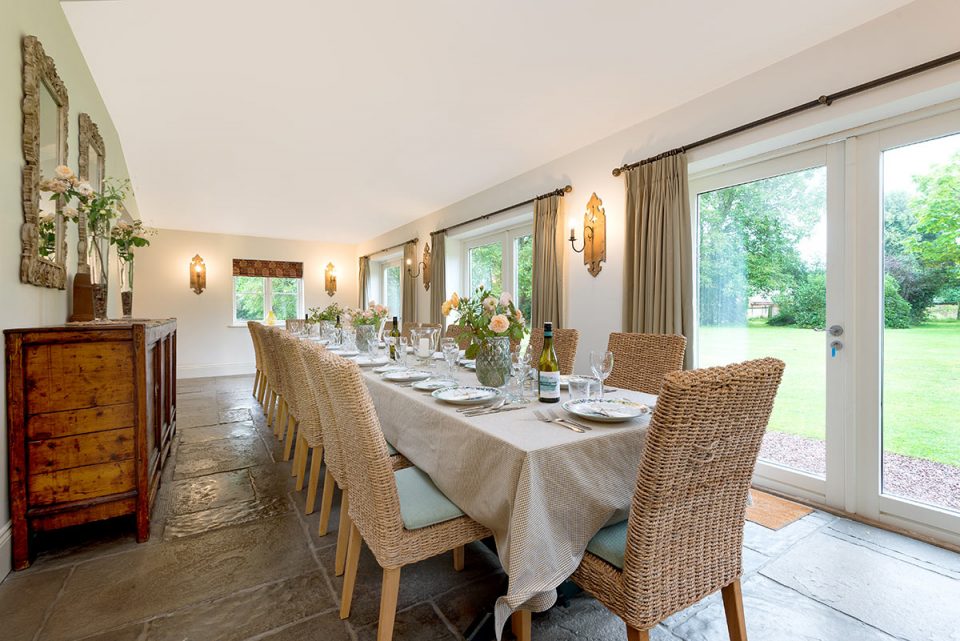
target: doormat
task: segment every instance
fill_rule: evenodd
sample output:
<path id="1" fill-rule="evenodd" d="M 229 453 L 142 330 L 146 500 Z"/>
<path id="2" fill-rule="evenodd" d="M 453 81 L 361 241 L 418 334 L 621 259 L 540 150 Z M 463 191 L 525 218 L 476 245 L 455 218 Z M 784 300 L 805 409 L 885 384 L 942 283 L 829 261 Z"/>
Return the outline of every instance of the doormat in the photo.
<path id="1" fill-rule="evenodd" d="M 748 505 L 746 509 L 746 519 L 773 530 L 777 530 L 813 512 L 812 508 L 751 488 L 752 505 Z"/>

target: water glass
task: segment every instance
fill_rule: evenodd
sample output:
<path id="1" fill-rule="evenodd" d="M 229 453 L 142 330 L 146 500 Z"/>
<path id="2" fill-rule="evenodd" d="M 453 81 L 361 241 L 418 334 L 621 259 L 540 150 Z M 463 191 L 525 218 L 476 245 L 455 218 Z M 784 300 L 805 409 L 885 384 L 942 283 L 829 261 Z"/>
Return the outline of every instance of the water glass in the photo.
<path id="1" fill-rule="evenodd" d="M 456 380 L 454 374 L 457 360 L 459 356 L 459 346 L 454 339 L 443 339 L 442 351 L 448 370 L 449 378 Z"/>
<path id="2" fill-rule="evenodd" d="M 397 361 L 399 365 L 405 368 L 407 367 L 407 350 L 409 343 L 409 339 L 402 336 L 396 339 L 397 343 L 396 352 Z"/>
<path id="3" fill-rule="evenodd" d="M 614 364 L 614 357 L 612 352 L 608 351 L 590 351 L 590 360 L 592 372 L 600 382 L 600 389 L 599 398 L 602 399 L 603 395 L 603 381 L 611 374 Z"/>
<path id="4" fill-rule="evenodd" d="M 569 395 L 571 400 L 588 399 L 598 398 L 599 393 L 600 384 L 596 378 L 584 376 L 571 376 L 568 380 Z"/>

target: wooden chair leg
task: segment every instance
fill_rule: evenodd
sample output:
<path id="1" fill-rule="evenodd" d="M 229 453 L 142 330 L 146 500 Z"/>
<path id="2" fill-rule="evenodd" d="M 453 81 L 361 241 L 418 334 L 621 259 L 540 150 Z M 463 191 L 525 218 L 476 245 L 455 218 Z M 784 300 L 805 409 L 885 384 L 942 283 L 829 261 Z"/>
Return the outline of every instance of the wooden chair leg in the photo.
<path id="1" fill-rule="evenodd" d="M 377 636 L 377 641 L 392 641 L 398 598 L 401 568 L 383 568 L 383 574 L 381 600 Z"/>
<path id="2" fill-rule="evenodd" d="M 648 630 L 638 630 L 628 625 L 626 626 L 627 632 L 627 641 L 649 641 L 650 638 Z"/>
<path id="3" fill-rule="evenodd" d="M 268 393 L 267 406 L 267 425 L 272 427 L 274 425 L 275 415 L 274 417 L 276 402 L 276 397 L 275 393 L 273 389 L 269 389 Z M 275 427 L 274 430 L 275 433 Z"/>
<path id="4" fill-rule="evenodd" d="M 275 434 L 277 438 L 282 440 L 285 432 L 285 428 L 288 423 L 288 407 L 283 395 L 278 395 L 278 404 L 279 408 L 277 414 L 277 421 L 275 425 Z"/>
<path id="5" fill-rule="evenodd" d="M 289 461 L 290 459 L 293 446 L 296 440 L 296 420 L 288 413 L 285 432 L 283 436 L 284 440 L 283 461 Z M 291 476 L 296 476 L 296 465 L 294 464 L 291 470 Z M 297 443 L 298 447 L 299 449 L 299 443 Z"/>
<path id="6" fill-rule="evenodd" d="M 345 569 L 346 557 L 348 553 L 349 541 L 349 534 L 352 524 L 350 519 L 348 510 L 349 504 L 348 491 L 343 489 L 339 517 L 339 522 L 337 542 L 337 546 L 335 554 L 335 576 L 343 576 Z"/>
<path id="7" fill-rule="evenodd" d="M 321 504 L 319 531 L 319 536 L 326 536 L 328 530 L 334 495 L 335 481 L 329 469 L 325 472 Z"/>
<path id="8" fill-rule="evenodd" d="M 314 511 L 318 490 L 320 473 L 323 455 L 323 445 L 311 449 L 312 454 L 308 487 L 308 491 L 305 510 L 306 514 L 310 514 Z"/>
<path id="9" fill-rule="evenodd" d="M 296 466 L 296 491 L 302 491 L 305 481 L 307 460 L 310 449 L 305 439 L 298 434 L 297 439 L 297 446 L 299 450 L 299 454 L 295 454 L 294 459 Z"/>
<path id="10" fill-rule="evenodd" d="M 516 610 L 511 617 L 511 626 L 514 635 L 518 641 L 531 641 L 532 613 L 528 610 Z"/>
<path id="11" fill-rule="evenodd" d="M 724 606 L 730 641 L 747 641 L 747 636 L 743 608 L 742 594 L 741 589 L 740 580 L 738 579 L 721 589 L 721 592 Z"/>
<path id="12" fill-rule="evenodd" d="M 253 396 L 256 397 L 259 386 L 261 374 L 259 370 L 256 370 L 252 393 Z"/>
<path id="13" fill-rule="evenodd" d="M 346 572 L 343 585 L 343 589 L 341 601 L 340 618 L 345 619 L 349 617 L 358 568 L 362 542 L 362 538 L 358 528 L 351 524 L 346 563 Z"/>
<path id="14" fill-rule="evenodd" d="M 463 570 L 465 565 L 465 546 L 459 546 L 453 550 L 454 570 L 459 572 Z"/>

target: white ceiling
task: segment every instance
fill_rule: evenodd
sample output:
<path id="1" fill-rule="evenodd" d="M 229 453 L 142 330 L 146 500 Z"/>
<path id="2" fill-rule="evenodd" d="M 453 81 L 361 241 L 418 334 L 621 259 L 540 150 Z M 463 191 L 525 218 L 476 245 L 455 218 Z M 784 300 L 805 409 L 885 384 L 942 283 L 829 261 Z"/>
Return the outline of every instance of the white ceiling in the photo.
<path id="1" fill-rule="evenodd" d="M 577 0 L 396 1 L 238 0 L 80 0 L 62 4 L 121 137 L 141 214 L 148 224 L 168 228 L 359 243 L 719 87 L 909 2 L 905 0 L 750 0 L 664 2 L 660 0 L 581 1 Z"/>

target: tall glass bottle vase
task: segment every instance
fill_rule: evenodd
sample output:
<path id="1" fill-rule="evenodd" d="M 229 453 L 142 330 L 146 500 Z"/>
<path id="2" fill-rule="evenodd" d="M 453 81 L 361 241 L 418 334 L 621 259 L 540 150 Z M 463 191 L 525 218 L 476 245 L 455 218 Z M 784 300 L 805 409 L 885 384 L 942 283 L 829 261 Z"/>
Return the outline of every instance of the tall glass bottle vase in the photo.
<path id="1" fill-rule="evenodd" d="M 94 313 L 97 320 L 107 320 L 108 283 L 109 278 L 110 229 L 108 223 L 105 228 L 94 231 L 93 236 L 88 242 L 88 261 L 90 268 L 90 278 L 94 293 Z"/>
<path id="2" fill-rule="evenodd" d="M 118 255 L 119 281 L 121 295 L 122 313 L 124 318 L 132 318 L 134 264 L 132 258 L 126 259 Z"/>

